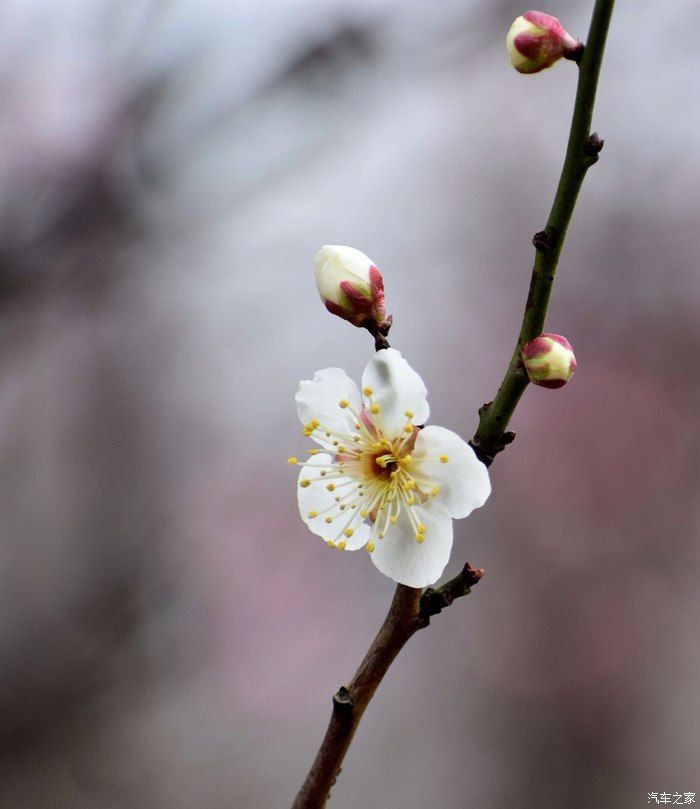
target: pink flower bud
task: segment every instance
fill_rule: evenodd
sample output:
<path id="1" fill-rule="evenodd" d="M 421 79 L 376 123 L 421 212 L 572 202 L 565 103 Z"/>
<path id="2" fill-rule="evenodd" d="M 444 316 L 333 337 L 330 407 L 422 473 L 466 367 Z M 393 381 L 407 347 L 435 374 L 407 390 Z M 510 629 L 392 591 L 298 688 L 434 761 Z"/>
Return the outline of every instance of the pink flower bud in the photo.
<path id="1" fill-rule="evenodd" d="M 324 245 L 316 255 L 314 265 L 317 286 L 320 296 L 328 311 L 358 326 L 374 328 L 383 326 L 387 320 L 384 299 L 384 291 L 382 275 L 372 261 L 362 251 L 346 246 Z"/>
<path id="2" fill-rule="evenodd" d="M 510 62 L 517 71 L 525 74 L 538 72 L 551 66 L 562 57 L 573 59 L 579 58 L 584 46 L 575 40 L 566 32 L 557 18 L 538 11 L 529 11 L 515 19 L 507 35 L 506 45 Z"/>
<path id="3" fill-rule="evenodd" d="M 521 357 L 530 381 L 536 385 L 551 388 L 559 388 L 566 384 L 572 376 L 577 366 L 576 360 L 571 346 L 564 336 L 553 334 L 542 334 L 525 345 L 521 351 Z"/>

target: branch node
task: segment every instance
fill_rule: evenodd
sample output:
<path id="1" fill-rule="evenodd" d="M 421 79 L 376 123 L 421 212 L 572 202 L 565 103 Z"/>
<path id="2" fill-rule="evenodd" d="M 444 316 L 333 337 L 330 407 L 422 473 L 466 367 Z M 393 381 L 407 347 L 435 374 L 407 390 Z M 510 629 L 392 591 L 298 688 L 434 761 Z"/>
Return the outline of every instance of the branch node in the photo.
<path id="1" fill-rule="evenodd" d="M 564 58 L 575 62 L 580 65 L 584 55 L 585 47 L 584 43 L 579 39 L 578 39 L 575 46 L 567 49 L 562 54 Z"/>
<path id="2" fill-rule="evenodd" d="M 470 594 L 471 588 L 484 576 L 484 569 L 474 568 L 470 563 L 465 563 L 464 567 L 458 575 L 438 588 L 427 588 L 420 599 L 419 618 L 423 626 L 427 626 L 431 615 L 439 614 L 445 608 L 451 605 L 455 599 Z"/>
<path id="3" fill-rule="evenodd" d="M 354 700 L 352 694 L 346 686 L 341 686 L 333 696 L 334 709 L 343 712 L 351 712 L 354 706 Z"/>
<path id="4" fill-rule="evenodd" d="M 597 156 L 603 148 L 605 141 L 601 138 L 597 132 L 593 132 L 589 137 L 586 143 L 584 151 L 589 156 Z"/>
<path id="5" fill-rule="evenodd" d="M 532 239 L 532 243 L 537 250 L 547 251 L 550 246 L 549 238 L 545 230 L 536 232 Z"/>

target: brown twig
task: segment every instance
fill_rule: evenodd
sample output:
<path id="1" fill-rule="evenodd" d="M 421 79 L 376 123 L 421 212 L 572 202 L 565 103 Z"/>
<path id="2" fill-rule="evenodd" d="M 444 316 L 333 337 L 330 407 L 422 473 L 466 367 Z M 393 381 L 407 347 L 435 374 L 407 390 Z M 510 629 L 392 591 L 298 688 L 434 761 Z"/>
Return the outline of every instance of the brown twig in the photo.
<path id="1" fill-rule="evenodd" d="M 320 809 L 325 806 L 329 793 L 340 771 L 343 760 L 366 708 L 389 667 L 406 643 L 415 632 L 429 624 L 430 616 L 438 613 L 455 599 L 468 594 L 471 587 L 481 579 L 483 572 L 467 564 L 458 576 L 436 589 L 429 588 L 423 594 L 422 590 L 398 584 L 388 613 L 383 624 L 349 685 L 340 687 L 333 697 L 333 706 L 331 720 L 315 760 L 291 809 Z"/>

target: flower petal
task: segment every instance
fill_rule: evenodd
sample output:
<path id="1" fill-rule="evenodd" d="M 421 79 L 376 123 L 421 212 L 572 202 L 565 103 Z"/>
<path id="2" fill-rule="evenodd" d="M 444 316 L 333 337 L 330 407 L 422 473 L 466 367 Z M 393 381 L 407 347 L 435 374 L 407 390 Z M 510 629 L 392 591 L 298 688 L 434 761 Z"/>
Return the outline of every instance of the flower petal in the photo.
<path id="1" fill-rule="evenodd" d="M 300 470 L 297 492 L 298 505 L 302 519 L 313 533 L 321 537 L 326 541 L 345 541 L 345 550 L 356 550 L 366 545 L 370 535 L 370 527 L 364 523 L 360 513 L 362 505 L 357 484 L 351 477 L 337 477 L 329 478 L 328 468 L 332 462 L 331 454 L 320 453 L 311 458 Z M 321 478 L 320 471 L 327 471 L 327 475 Z M 350 537 L 344 532 L 348 529 L 352 531 Z M 333 491 L 328 489 L 329 484 L 333 484 Z M 306 481 L 310 481 L 309 485 L 301 485 Z M 330 516 L 332 523 L 325 522 Z"/>
<path id="2" fill-rule="evenodd" d="M 415 470 L 414 475 L 419 483 L 423 480 L 440 487 L 436 502 L 442 504 L 454 519 L 468 516 L 474 509 L 482 506 L 490 495 L 491 487 L 488 472 L 484 464 L 479 461 L 471 447 L 455 433 L 445 428 L 437 426 L 428 426 L 419 432 L 412 454 Z"/>
<path id="3" fill-rule="evenodd" d="M 397 350 L 389 348 L 381 350 L 374 355 L 365 368 L 362 379 L 363 392 L 367 387 L 372 390 L 371 402 L 380 407 L 380 413 L 372 419 L 382 430 L 385 436 L 399 434 L 406 423 L 406 410 L 413 414 L 411 422 L 418 425 L 424 424 L 429 415 L 426 387 L 419 376 Z"/>
<path id="4" fill-rule="evenodd" d="M 424 587 L 434 583 L 441 575 L 450 557 L 453 536 L 452 521 L 447 511 L 435 501 L 429 501 L 426 505 L 412 508 L 416 517 L 426 528 L 424 541 L 420 543 L 415 540 L 416 532 L 409 519 L 407 511 L 408 506 L 404 506 L 395 525 L 391 525 L 382 539 L 376 539 L 375 549 L 371 554 L 372 561 L 379 570 L 396 582 L 412 587 Z"/>
<path id="5" fill-rule="evenodd" d="M 321 424 L 323 431 L 347 435 L 354 432 L 354 419 L 349 408 L 340 408 L 339 401 L 347 400 L 355 413 L 359 413 L 362 405 L 362 399 L 355 383 L 340 368 L 326 368 L 315 373 L 313 381 L 305 380 L 300 382 L 298 391 L 295 396 L 298 414 L 302 424 L 306 425 L 315 418 Z M 310 437 L 325 448 L 332 449 L 333 437 L 327 438 L 318 432 Z"/>

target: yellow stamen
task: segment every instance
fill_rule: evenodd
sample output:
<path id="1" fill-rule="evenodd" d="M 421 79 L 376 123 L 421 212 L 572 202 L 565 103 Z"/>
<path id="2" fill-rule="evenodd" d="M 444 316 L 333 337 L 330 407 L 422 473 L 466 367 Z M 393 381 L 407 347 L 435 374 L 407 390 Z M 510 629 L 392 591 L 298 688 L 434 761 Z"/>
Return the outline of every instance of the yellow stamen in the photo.
<path id="1" fill-rule="evenodd" d="M 406 410 L 405 412 L 405 416 L 410 419 L 411 419 L 415 416 L 414 415 L 413 411 L 409 410 Z"/>
<path id="2" fill-rule="evenodd" d="M 335 488 L 335 484 L 331 483 L 326 486 L 327 490 L 332 492 Z"/>
<path id="3" fill-rule="evenodd" d="M 375 549 L 375 544 L 371 541 L 366 544 L 365 549 L 370 553 L 374 551 Z"/>
<path id="4" fill-rule="evenodd" d="M 390 517 L 390 521 L 392 524 L 396 524 L 398 517 L 397 515 L 393 515 Z"/>
<path id="5" fill-rule="evenodd" d="M 330 524 L 333 522 L 333 518 L 329 516 L 325 518 L 325 522 L 328 524 Z"/>
<path id="6" fill-rule="evenodd" d="M 377 414 L 380 413 L 381 409 L 379 405 L 377 404 L 373 404 L 370 409 L 373 414 Z"/>
<path id="7" fill-rule="evenodd" d="M 344 409 L 348 407 L 350 403 L 347 399 L 341 399 L 339 402 L 339 406 Z"/>
<path id="8" fill-rule="evenodd" d="M 363 387 L 363 392 L 365 396 L 371 396 L 373 393 L 373 389 L 370 387 Z"/>
<path id="9" fill-rule="evenodd" d="M 342 550 L 344 550 L 346 546 L 346 543 L 343 539 L 336 544 L 337 549 Z"/>
<path id="10" fill-rule="evenodd" d="M 434 496 L 435 496 L 439 493 L 440 489 L 441 488 L 437 485 L 435 485 L 431 491 L 431 495 Z"/>
<path id="11" fill-rule="evenodd" d="M 296 465 L 298 462 L 298 458 L 294 456 L 292 456 L 287 459 L 287 463 L 290 465 Z"/>
<path id="12" fill-rule="evenodd" d="M 447 463 L 449 460 L 448 456 L 444 454 L 442 454 L 439 459 L 442 464 Z"/>
<path id="13" fill-rule="evenodd" d="M 424 542 L 425 538 L 424 534 L 418 533 L 415 535 L 415 539 L 419 544 Z"/>
<path id="14" fill-rule="evenodd" d="M 316 511 L 310 511 L 308 514 L 308 518 L 311 519 L 312 519 L 318 516 L 318 512 Z"/>
<path id="15" fill-rule="evenodd" d="M 417 529 L 418 533 L 424 534 L 425 533 L 427 529 L 425 525 L 421 523 L 421 524 L 418 525 Z"/>
<path id="16" fill-rule="evenodd" d="M 308 479 L 305 479 L 301 480 L 299 485 L 303 488 L 310 486 L 311 482 L 312 481 Z"/>
<path id="17" fill-rule="evenodd" d="M 346 528 L 343 532 L 345 536 L 350 537 L 353 535 L 354 531 L 354 530 L 350 528 Z"/>

